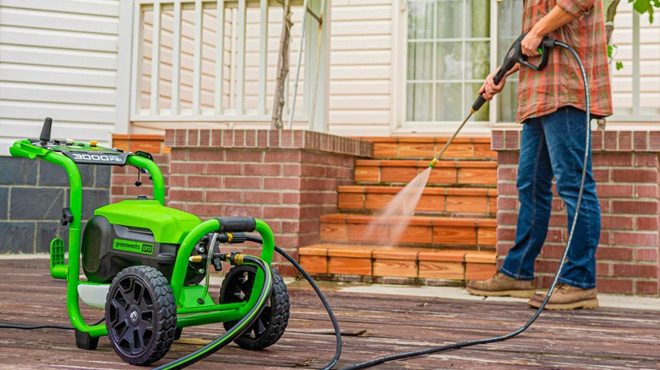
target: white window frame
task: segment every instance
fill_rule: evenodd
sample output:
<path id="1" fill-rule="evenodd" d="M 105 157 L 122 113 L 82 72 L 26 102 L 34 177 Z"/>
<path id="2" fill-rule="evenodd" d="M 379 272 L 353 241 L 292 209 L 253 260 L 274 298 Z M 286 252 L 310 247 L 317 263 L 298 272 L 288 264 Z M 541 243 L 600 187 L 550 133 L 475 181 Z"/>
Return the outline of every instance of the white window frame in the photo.
<path id="1" fill-rule="evenodd" d="M 460 122 L 452 121 L 418 122 L 411 122 L 406 120 L 407 99 L 407 51 L 408 41 L 407 37 L 408 17 L 408 0 L 399 0 L 398 6 L 393 7 L 394 38 L 393 55 L 393 72 L 392 86 L 394 106 L 392 112 L 392 134 L 413 134 L 417 133 L 440 134 L 453 132 Z M 490 134 L 491 127 L 496 124 L 497 110 L 497 99 L 490 102 L 489 121 L 475 121 L 465 126 L 462 132 L 468 134 L 485 136 Z M 490 71 L 498 66 L 497 56 L 498 23 L 497 14 L 497 6 L 498 0 L 490 0 Z M 463 110 L 466 116 L 469 112 L 470 107 L 467 102 Z M 465 89 L 463 85 L 461 93 L 465 97 Z M 464 8 L 462 17 L 466 17 L 466 12 Z M 505 127 L 505 126 L 498 122 L 498 127 Z M 466 43 L 464 37 L 461 42 Z M 461 83 L 466 82 L 462 78 Z M 507 123 L 513 126 L 514 123 Z"/>

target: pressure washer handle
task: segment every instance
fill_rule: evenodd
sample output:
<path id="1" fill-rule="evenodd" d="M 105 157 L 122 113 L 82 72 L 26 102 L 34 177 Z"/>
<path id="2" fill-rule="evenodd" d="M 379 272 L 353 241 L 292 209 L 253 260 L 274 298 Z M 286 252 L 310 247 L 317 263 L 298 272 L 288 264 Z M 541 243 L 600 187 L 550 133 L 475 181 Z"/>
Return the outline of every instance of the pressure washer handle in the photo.
<path id="1" fill-rule="evenodd" d="M 506 75 L 515 65 L 519 63 L 537 71 L 543 70 L 549 61 L 550 49 L 555 46 L 555 40 L 545 37 L 544 37 L 538 48 L 541 58 L 540 62 L 536 65 L 529 62 L 527 56 L 523 54 L 521 44 L 527 33 L 521 34 L 508 51 L 500 68 L 492 80 L 497 86 L 506 76 Z M 479 110 L 487 100 L 486 100 L 481 93 L 472 106 L 472 111 L 475 112 Z"/>

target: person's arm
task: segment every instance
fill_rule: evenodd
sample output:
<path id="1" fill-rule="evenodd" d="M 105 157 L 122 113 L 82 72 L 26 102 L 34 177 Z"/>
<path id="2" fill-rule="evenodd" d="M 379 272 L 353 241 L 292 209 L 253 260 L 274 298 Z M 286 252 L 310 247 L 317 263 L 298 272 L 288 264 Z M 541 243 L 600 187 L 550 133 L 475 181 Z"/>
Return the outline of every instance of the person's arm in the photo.
<path id="1" fill-rule="evenodd" d="M 538 22 L 533 27 L 521 43 L 523 54 L 531 57 L 539 55 L 537 50 L 544 36 L 574 20 L 588 13 L 594 5 L 596 0 L 559 0 L 554 8 Z M 491 100 L 493 96 L 502 91 L 505 85 L 506 79 L 509 75 L 519 70 L 519 64 L 516 64 L 499 84 L 495 85 L 493 79 L 497 71 L 490 73 L 478 93 L 482 94 L 486 100 Z"/>
<path id="2" fill-rule="evenodd" d="M 531 57 L 539 55 L 537 49 L 541 42 L 544 36 L 550 33 L 572 21 L 588 13 L 594 5 L 595 0 L 559 0 L 554 8 L 540 20 L 536 23 L 521 43 L 523 54 Z"/>

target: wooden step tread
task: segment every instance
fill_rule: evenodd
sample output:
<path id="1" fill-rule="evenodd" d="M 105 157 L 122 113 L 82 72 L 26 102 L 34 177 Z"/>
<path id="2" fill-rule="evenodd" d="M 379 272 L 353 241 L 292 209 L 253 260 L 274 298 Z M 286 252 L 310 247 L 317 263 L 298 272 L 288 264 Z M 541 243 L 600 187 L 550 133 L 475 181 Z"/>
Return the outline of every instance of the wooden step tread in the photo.
<path id="1" fill-rule="evenodd" d="M 404 231 L 395 241 L 396 235 L 390 235 L 394 226 L 403 221 L 403 217 L 394 217 L 381 224 L 370 225 L 378 217 L 374 215 L 344 214 L 330 214 L 321 216 L 321 241 L 333 243 L 364 243 L 381 244 L 385 241 L 401 245 L 448 246 L 461 246 L 479 250 L 489 250 L 494 249 L 496 241 L 496 219 L 476 218 L 459 218 L 445 217 L 415 216 L 404 219 L 409 222 Z"/>
<path id="2" fill-rule="evenodd" d="M 434 136 L 412 137 L 372 136 L 365 136 L 363 137 L 353 137 L 353 138 L 372 142 L 393 143 L 446 143 L 450 137 L 446 136 Z M 475 143 L 490 144 L 492 139 L 488 136 L 484 137 L 456 137 L 452 143 Z"/>
<path id="3" fill-rule="evenodd" d="M 440 161 L 430 173 L 427 185 L 448 185 L 455 186 L 459 185 L 476 186 L 497 186 L 497 162 L 483 161 Z M 407 184 L 419 174 L 428 168 L 428 161 L 424 160 L 370 160 L 355 160 L 355 181 L 359 183 L 378 183 Z"/>
<path id="4" fill-rule="evenodd" d="M 481 226 L 488 227 L 497 227 L 497 219 L 481 218 L 463 218 L 445 217 L 423 216 L 411 216 L 409 222 L 410 225 L 432 226 L 436 225 L 441 226 L 464 226 L 477 227 Z M 368 224 L 378 218 L 378 216 L 372 215 L 345 214 L 338 213 L 322 215 L 321 222 L 338 223 Z M 396 223 L 406 218 L 399 216 L 395 216 L 385 223 Z"/>
<path id="5" fill-rule="evenodd" d="M 425 169 L 428 168 L 430 161 L 426 160 L 389 159 L 359 159 L 355 161 L 355 166 L 380 167 L 416 167 Z M 496 161 L 484 161 L 480 160 L 474 161 L 446 160 L 437 161 L 435 168 L 497 168 L 498 164 Z"/>
<path id="6" fill-rule="evenodd" d="M 441 187 L 428 187 L 423 190 L 423 194 L 434 195 L 453 195 L 476 196 L 498 196 L 497 188 L 463 188 Z M 393 194 L 397 194 L 405 187 L 401 186 L 354 185 L 342 185 L 338 187 L 339 193 L 372 193 Z"/>
<path id="7" fill-rule="evenodd" d="M 455 249 L 410 248 L 400 247 L 388 247 L 359 245 L 320 243 L 315 245 L 303 247 L 299 248 L 299 255 L 316 256 L 358 256 L 392 258 L 399 258 L 419 260 L 457 262 L 492 263 L 496 262 L 496 251 L 479 251 Z"/>
<path id="8" fill-rule="evenodd" d="M 374 158 L 423 158 L 430 159 L 440 152 L 448 140 L 448 137 L 408 137 L 404 138 L 378 137 L 366 137 L 360 139 L 371 141 L 373 146 L 373 154 Z M 490 137 L 476 138 L 464 137 L 460 137 L 455 139 L 443 154 L 443 158 L 466 159 L 486 159 L 493 160 L 497 159 L 497 152 L 491 150 Z"/>
<path id="9" fill-rule="evenodd" d="M 496 267 L 496 252 L 491 252 L 464 250 L 443 250 L 423 248 L 380 247 L 374 246 L 322 244 L 299 248 L 300 261 L 302 265 L 308 272 L 318 274 L 335 274 L 352 275 L 419 278 L 465 280 L 488 278 L 494 274 Z"/>
<path id="10" fill-rule="evenodd" d="M 497 212 L 497 189 L 489 188 L 462 188 L 440 187 L 427 187 L 423 191 L 415 209 L 415 213 L 453 215 L 464 215 L 494 217 Z M 372 186 L 350 185 L 338 187 L 338 208 L 343 211 L 371 212 L 384 210 L 397 194 L 402 190 L 404 186 Z"/>

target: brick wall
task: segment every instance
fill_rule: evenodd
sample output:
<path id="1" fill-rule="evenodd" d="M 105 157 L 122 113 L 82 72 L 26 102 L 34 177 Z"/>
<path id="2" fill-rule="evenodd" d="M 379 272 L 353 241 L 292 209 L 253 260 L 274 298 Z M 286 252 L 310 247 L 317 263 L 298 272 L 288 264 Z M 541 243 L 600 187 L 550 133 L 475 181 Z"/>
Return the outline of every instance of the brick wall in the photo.
<path id="1" fill-rule="evenodd" d="M 217 216 L 252 216 L 264 219 L 274 231 L 276 243 L 297 258 L 297 248 L 318 242 L 320 225 L 319 217 L 323 214 L 337 211 L 337 186 L 352 183 L 355 156 L 371 156 L 372 150 L 371 144 L 353 139 L 305 131 L 231 130 L 168 130 L 166 134 L 166 146 L 171 148 L 169 205 L 205 218 Z M 295 274 L 293 267 L 278 258 L 275 264 L 282 274 Z"/>
<path id="2" fill-rule="evenodd" d="M 56 165 L 44 161 L 0 156 L 0 253 L 48 253 L 50 241 L 57 236 L 68 242 L 68 227 L 59 225 L 63 208 L 68 206 L 69 200 L 68 193 L 69 181 L 64 169 Z M 92 214 L 95 209 L 108 203 L 110 180 L 110 166 L 79 165 L 83 186 L 83 224 Z"/>
<path id="3" fill-rule="evenodd" d="M 163 174 L 165 187 L 166 204 L 168 200 L 170 149 L 164 145 L 164 137 L 161 135 L 133 135 L 115 134 L 113 137 L 113 147 L 129 152 L 135 152 L 139 150 L 147 152 L 153 155 L 155 163 L 157 163 Z M 139 187 L 135 186 L 137 179 L 137 169 L 130 166 L 121 167 L 117 166 L 112 166 L 112 180 L 110 201 L 113 203 L 127 199 L 135 199 L 139 195 L 145 195 L 152 199 L 153 195 L 153 187 L 148 175 L 142 174 L 141 179 L 142 185 Z"/>
<path id="4" fill-rule="evenodd" d="M 597 288 L 603 292 L 648 295 L 658 295 L 660 289 L 659 260 L 659 218 L 660 204 L 659 200 L 660 164 L 658 154 L 660 150 L 660 132 L 626 131 L 594 131 L 592 135 L 593 168 L 602 214 L 602 232 L 597 254 Z M 494 130 L 492 137 L 492 148 L 498 152 L 498 217 L 497 248 L 500 264 L 514 241 L 517 212 L 518 207 L 516 181 L 520 135 L 517 130 Z M 567 237 L 565 208 L 554 187 L 553 211 L 546 243 L 536 264 L 536 274 L 544 288 L 549 286 L 562 254 Z"/>

